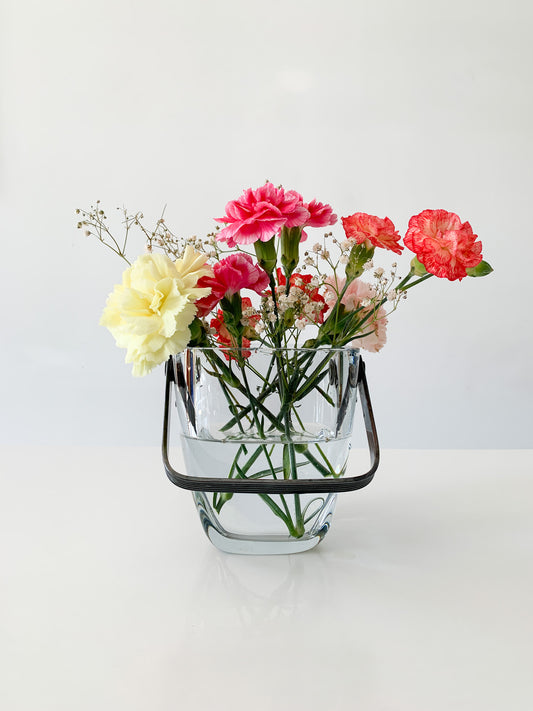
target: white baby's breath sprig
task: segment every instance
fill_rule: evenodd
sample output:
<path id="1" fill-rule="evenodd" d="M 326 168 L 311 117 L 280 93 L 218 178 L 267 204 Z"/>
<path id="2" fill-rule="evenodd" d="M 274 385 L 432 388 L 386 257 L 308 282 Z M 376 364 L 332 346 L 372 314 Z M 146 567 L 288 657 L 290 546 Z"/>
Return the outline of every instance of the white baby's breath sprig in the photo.
<path id="1" fill-rule="evenodd" d="M 85 236 L 94 236 L 106 246 L 127 262 L 131 263 L 127 255 L 127 250 L 133 229 L 143 236 L 145 243 L 145 252 L 152 253 L 156 250 L 161 251 L 172 259 L 181 259 L 188 246 L 206 254 L 211 261 L 218 261 L 221 252 L 219 244 L 216 240 L 216 235 L 218 227 L 204 238 L 195 235 L 185 238 L 177 236 L 167 225 L 163 210 L 153 227 L 147 226 L 143 211 L 131 213 L 124 207 L 115 209 L 121 214 L 120 228 L 115 229 L 110 227 L 108 218 L 99 200 L 89 210 L 77 209 L 76 214 L 80 216 L 77 227 L 84 230 Z M 120 237 L 116 235 L 121 229 L 122 233 Z"/>

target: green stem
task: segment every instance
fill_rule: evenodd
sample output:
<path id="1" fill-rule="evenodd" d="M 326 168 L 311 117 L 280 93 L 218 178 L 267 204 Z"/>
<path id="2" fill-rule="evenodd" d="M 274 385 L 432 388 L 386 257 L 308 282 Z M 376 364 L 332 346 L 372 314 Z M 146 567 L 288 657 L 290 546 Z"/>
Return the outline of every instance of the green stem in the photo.
<path id="1" fill-rule="evenodd" d="M 404 292 L 413 287 L 423 282 L 433 276 L 434 275 L 428 273 L 411 283 L 407 286 L 405 288 L 401 286 L 401 282 L 396 289 L 396 291 L 400 290 Z"/>
<path id="2" fill-rule="evenodd" d="M 330 474 L 334 477 L 338 476 L 331 464 L 327 458 L 321 447 L 316 443 L 315 446 L 316 448 L 319 452 L 326 465 L 329 470 Z"/>
<path id="3" fill-rule="evenodd" d="M 254 422 L 257 428 L 258 433 L 260 438 L 264 439 L 265 437 L 264 431 L 262 425 L 259 420 L 256 409 L 253 403 L 253 397 L 250 389 L 245 370 L 245 363 L 241 367 L 242 379 L 249 399 L 252 406 L 252 410 Z"/>
<path id="4" fill-rule="evenodd" d="M 329 465 L 329 469 L 322 464 L 320 462 L 309 450 L 304 450 L 303 454 L 313 466 L 322 476 L 327 477 L 332 476 L 331 465 Z"/>
<path id="5" fill-rule="evenodd" d="M 210 361 L 223 387 L 233 418 L 222 429 L 227 429 L 237 422 L 242 433 L 242 419 L 246 416 L 254 423 L 260 437 L 265 439 L 264 424 L 260 416 L 265 417 L 285 438 L 282 467 L 274 467 L 266 444 L 260 444 L 253 453 L 247 454 L 243 444 L 239 449 L 232 466 L 230 477 L 247 478 L 261 478 L 270 474 L 274 479 L 281 470 L 285 479 L 298 479 L 298 467 L 311 465 L 323 476 L 336 475 L 322 450 L 318 449 L 327 467 L 310 453 L 307 446 L 298 449 L 308 461 L 297 463 L 296 445 L 291 441 L 293 436 L 291 414 L 294 409 L 296 418 L 301 421 L 293 404 L 316 386 L 326 399 L 328 394 L 318 385 L 328 373 L 328 366 L 333 354 L 327 350 L 319 365 L 308 376 L 307 367 L 316 350 L 288 362 L 280 349 L 275 349 L 272 355 L 270 372 L 274 366 L 277 372 L 274 382 L 269 383 L 267 378 L 262 378 L 262 389 L 256 397 L 252 394 L 246 371 L 247 363 L 239 363 L 240 379 L 236 375 L 236 371 L 221 363 L 218 356 L 211 354 Z M 280 496 L 281 508 L 271 496 L 260 494 L 261 498 L 274 514 L 283 521 L 291 536 L 299 539 L 305 532 L 305 514 L 299 494 L 293 494 L 294 507 L 292 516 L 284 496 Z M 280 400 L 280 412 L 275 416 L 263 403 L 267 396 L 278 389 Z M 249 475 L 248 474 L 262 452 L 265 456 L 268 467 Z M 219 513 L 225 502 L 231 498 L 231 494 L 223 494 L 214 502 Z M 233 389 L 247 397 L 247 405 L 242 407 L 231 393 Z M 243 465 L 239 461 L 243 454 L 249 455 Z M 227 375 L 228 383 L 223 382 Z"/>
<path id="6" fill-rule="evenodd" d="M 268 494 L 259 494 L 260 497 L 273 513 L 283 521 L 287 528 L 291 536 L 297 538 L 303 536 L 303 530 L 300 534 L 300 529 L 292 521 L 289 511 L 283 496 L 281 497 L 286 511 L 284 512 Z M 242 469 L 237 464 L 236 466 L 238 478 L 250 479 L 256 477 L 247 477 L 246 474 L 257 458 L 265 445 L 261 445 Z"/>

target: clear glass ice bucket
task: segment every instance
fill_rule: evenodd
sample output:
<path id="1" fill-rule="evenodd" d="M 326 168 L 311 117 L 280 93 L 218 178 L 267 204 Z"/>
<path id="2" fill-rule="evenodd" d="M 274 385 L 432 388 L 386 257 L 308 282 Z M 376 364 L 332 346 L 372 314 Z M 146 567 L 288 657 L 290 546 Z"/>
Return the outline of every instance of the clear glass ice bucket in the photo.
<path id="1" fill-rule="evenodd" d="M 329 530 L 338 492 L 360 488 L 369 483 L 378 464 L 379 450 L 362 361 L 358 350 L 352 348 L 276 349 L 262 347 L 245 349 L 192 348 L 172 357 L 167 364 L 167 382 L 163 447 L 163 457 L 167 474 L 173 483 L 192 490 L 203 527 L 213 544 L 226 552 L 260 554 L 300 552 L 315 547 Z M 360 392 L 371 454 L 371 470 L 360 477 L 346 476 L 358 392 Z M 169 462 L 171 394 L 174 398 L 179 420 L 179 443 L 185 464 L 185 474 L 178 473 Z"/>

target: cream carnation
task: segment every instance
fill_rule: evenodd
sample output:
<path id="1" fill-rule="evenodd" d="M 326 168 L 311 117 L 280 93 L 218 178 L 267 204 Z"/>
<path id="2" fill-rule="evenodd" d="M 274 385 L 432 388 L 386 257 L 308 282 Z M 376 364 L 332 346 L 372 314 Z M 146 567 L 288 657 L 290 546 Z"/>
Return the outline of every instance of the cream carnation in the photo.
<path id="1" fill-rule="evenodd" d="M 212 275 L 213 269 L 205 263 L 209 256 L 204 253 L 196 251 L 188 244 L 184 251 L 182 258 L 176 260 L 174 265 L 184 283 L 185 289 L 195 289 L 200 278 L 206 276 Z M 201 290 L 205 291 L 205 288 Z"/>
<path id="2" fill-rule="evenodd" d="M 174 262 L 164 254 L 144 254 L 133 265 L 124 272 L 122 284 L 116 285 L 108 299 L 100 323 L 108 328 L 114 337 L 118 346 L 127 349 L 125 361 L 133 364 L 133 376 L 146 375 L 152 368 L 166 360 L 169 356 L 185 349 L 190 339 L 189 326 L 196 314 L 195 301 L 209 294 L 210 288 L 198 288 L 196 285 L 200 277 L 211 273 L 211 269 L 205 263 L 207 257 L 187 246 L 182 258 Z"/>

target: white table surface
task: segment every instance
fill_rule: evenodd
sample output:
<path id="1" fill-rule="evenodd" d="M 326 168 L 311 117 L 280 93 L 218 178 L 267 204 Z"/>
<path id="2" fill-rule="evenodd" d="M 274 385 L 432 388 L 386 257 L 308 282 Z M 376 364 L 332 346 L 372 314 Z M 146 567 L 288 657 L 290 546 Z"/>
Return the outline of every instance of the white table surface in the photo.
<path id="1" fill-rule="evenodd" d="M 165 478 L 158 448 L 67 448 L 1 449 L 0 552 L 0 708 L 4 711 L 162 711 L 178 709 L 268 710 L 455 711 L 532 711 L 533 700 L 533 451 L 385 451 L 375 481 L 363 491 L 340 495 L 331 531 L 318 549 L 298 555 L 265 557 L 232 556 L 218 552 L 204 536 L 189 492 L 177 489 Z"/>

